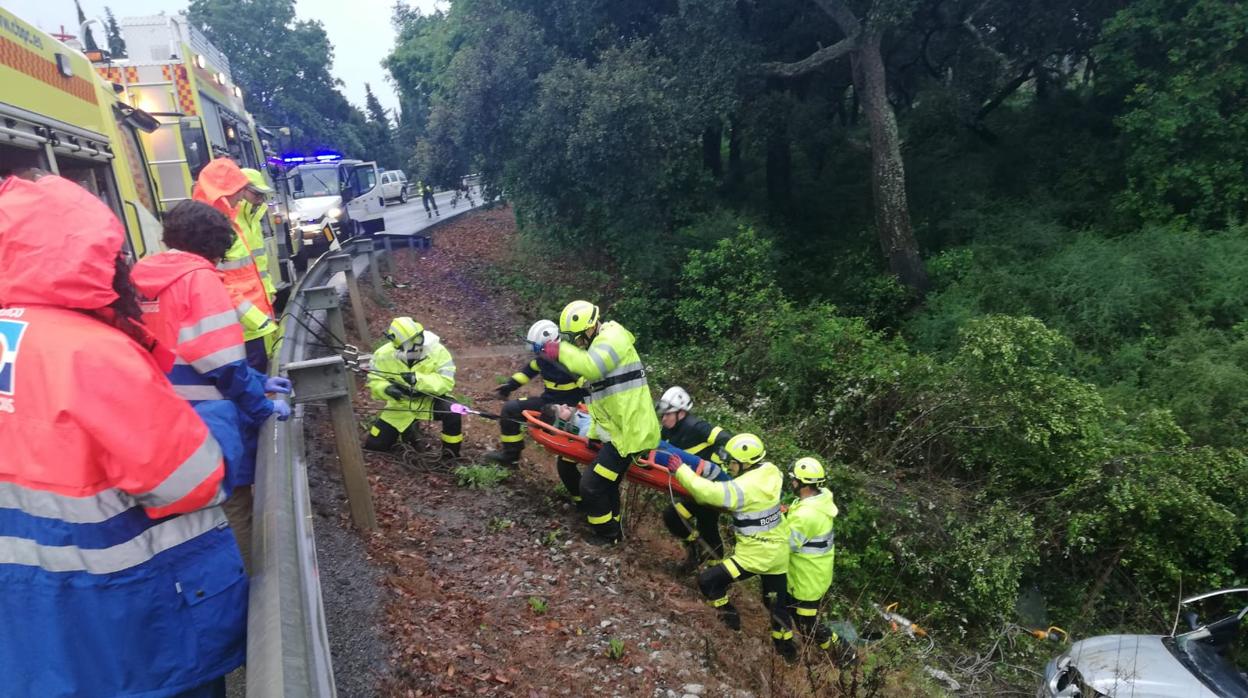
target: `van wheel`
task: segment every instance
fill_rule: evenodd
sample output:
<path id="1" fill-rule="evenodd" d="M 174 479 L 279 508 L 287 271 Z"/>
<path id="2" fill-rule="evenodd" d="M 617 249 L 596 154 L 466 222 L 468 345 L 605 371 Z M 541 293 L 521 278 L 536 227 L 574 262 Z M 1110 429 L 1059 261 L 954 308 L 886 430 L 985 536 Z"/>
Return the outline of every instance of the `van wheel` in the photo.
<path id="1" fill-rule="evenodd" d="M 407 194 L 405 190 L 401 190 L 399 198 L 400 203 L 403 204 L 407 202 Z"/>

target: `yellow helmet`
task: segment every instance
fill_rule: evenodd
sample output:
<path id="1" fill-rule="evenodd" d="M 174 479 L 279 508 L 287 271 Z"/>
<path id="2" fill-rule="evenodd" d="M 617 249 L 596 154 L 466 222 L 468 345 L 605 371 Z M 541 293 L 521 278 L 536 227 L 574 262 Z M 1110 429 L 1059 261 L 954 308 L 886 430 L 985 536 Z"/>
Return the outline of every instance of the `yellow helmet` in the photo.
<path id="1" fill-rule="evenodd" d="M 559 326 L 560 332 L 572 335 L 579 335 L 599 322 L 599 310 L 597 306 L 587 301 L 577 300 L 566 305 L 560 316 Z"/>
<path id="2" fill-rule="evenodd" d="M 410 345 L 422 343 L 424 329 L 422 325 L 410 317 L 402 316 L 393 319 L 384 335 L 395 347 L 400 347 L 406 344 Z"/>
<path id="3" fill-rule="evenodd" d="M 724 448 L 730 458 L 747 465 L 754 465 L 762 461 L 766 455 L 764 444 L 758 436 L 748 433 L 742 433 L 734 436 L 727 442 Z"/>
<path id="4" fill-rule="evenodd" d="M 826 479 L 826 475 L 825 470 L 821 463 L 814 457 L 803 457 L 795 461 L 791 469 L 791 476 L 798 481 L 804 484 L 811 485 L 818 485 L 823 483 Z"/>

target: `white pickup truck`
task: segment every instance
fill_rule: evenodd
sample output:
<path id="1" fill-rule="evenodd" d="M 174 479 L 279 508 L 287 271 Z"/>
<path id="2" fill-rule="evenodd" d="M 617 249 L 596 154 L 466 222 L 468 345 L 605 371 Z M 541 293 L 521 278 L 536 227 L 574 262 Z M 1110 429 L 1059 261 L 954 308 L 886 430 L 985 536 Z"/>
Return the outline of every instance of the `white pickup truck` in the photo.
<path id="1" fill-rule="evenodd" d="M 353 160 L 342 160 L 331 162 L 317 162 L 300 165 L 289 171 L 290 201 L 289 215 L 292 228 L 301 238 L 303 243 L 300 253 L 310 260 L 329 247 L 334 239 L 344 240 L 385 230 L 384 205 L 381 192 L 380 175 L 376 163 Z"/>

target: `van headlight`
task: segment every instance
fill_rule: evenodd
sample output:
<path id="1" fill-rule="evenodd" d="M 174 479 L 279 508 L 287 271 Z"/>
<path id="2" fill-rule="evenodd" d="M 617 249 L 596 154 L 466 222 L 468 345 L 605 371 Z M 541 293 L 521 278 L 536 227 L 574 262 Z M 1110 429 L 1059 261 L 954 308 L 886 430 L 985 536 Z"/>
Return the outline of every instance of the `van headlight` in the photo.
<path id="1" fill-rule="evenodd" d="M 341 216 L 342 212 L 341 208 L 337 207 L 332 207 L 326 211 L 326 216 L 332 219 L 337 219 Z"/>

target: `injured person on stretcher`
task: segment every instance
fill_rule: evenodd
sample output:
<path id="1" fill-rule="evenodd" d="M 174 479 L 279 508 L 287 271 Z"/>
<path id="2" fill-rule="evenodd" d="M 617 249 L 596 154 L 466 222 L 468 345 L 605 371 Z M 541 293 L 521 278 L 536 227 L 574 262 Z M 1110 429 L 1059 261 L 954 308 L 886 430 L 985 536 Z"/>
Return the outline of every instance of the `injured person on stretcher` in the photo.
<path id="1" fill-rule="evenodd" d="M 542 407 L 540 413 L 541 421 L 557 429 L 589 440 L 589 446 L 596 448 L 600 442 L 610 441 L 610 435 L 593 421 L 587 411 L 569 405 L 549 404 Z M 665 466 L 673 454 L 698 474 L 707 479 L 721 481 L 731 479 L 730 474 L 718 465 L 672 445 L 666 441 L 660 441 L 657 448 L 649 452 L 635 464 L 645 467 L 657 464 Z"/>

